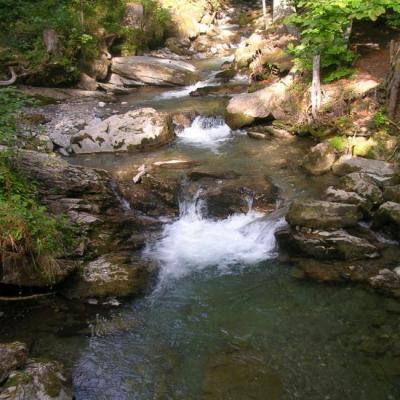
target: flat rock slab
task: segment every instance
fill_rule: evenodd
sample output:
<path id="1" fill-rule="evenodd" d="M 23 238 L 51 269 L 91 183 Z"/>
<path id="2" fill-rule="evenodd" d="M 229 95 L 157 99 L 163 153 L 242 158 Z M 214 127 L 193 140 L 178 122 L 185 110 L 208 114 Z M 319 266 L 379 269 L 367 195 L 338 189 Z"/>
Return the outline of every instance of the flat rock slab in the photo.
<path id="1" fill-rule="evenodd" d="M 292 226 L 299 226 L 316 229 L 334 229 L 355 226 L 361 218 L 361 214 L 357 206 L 353 204 L 347 204 L 324 201 L 311 201 L 313 200 L 303 201 L 297 200 L 292 203 L 286 218 L 287 222 Z"/>
<path id="2" fill-rule="evenodd" d="M 175 136 L 172 126 L 172 119 L 170 115 L 166 113 L 159 112 L 152 108 L 141 108 L 141 109 L 130 111 L 124 114 L 114 115 L 100 122 L 89 125 L 84 129 L 71 137 L 72 148 L 75 153 L 80 154 L 85 154 L 107 152 L 123 152 L 132 151 L 148 147 L 156 147 L 170 142 Z"/>
<path id="3" fill-rule="evenodd" d="M 119 57 L 113 58 L 111 68 L 113 73 L 117 74 L 125 78 L 151 85 L 162 86 L 185 86 L 194 83 L 198 78 L 198 71 L 196 67 L 189 63 L 182 61 L 146 56 L 132 56 L 130 57 Z"/>
<path id="4" fill-rule="evenodd" d="M 384 161 L 370 159 L 359 157 L 350 158 L 348 157 L 342 157 L 332 166 L 332 170 L 335 175 L 342 176 L 354 172 L 362 172 L 366 173 L 380 177 L 389 177 L 395 173 L 395 169 L 393 165 Z"/>

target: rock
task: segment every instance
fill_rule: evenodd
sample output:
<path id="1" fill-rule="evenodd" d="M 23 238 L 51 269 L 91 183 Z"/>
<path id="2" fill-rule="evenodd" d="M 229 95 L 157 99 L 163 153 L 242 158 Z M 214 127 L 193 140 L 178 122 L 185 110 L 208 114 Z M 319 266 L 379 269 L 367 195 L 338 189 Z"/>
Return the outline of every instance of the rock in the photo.
<path id="1" fill-rule="evenodd" d="M 67 385 L 67 381 L 64 375 L 62 365 L 56 362 L 49 362 L 30 360 L 22 371 L 16 371 L 11 374 L 3 387 L 0 387 L 0 400 L 73 400 L 72 390 Z"/>
<path id="2" fill-rule="evenodd" d="M 302 229 L 290 231 L 289 239 L 290 243 L 286 243 L 285 246 L 289 246 L 293 249 L 298 250 L 307 255 L 322 260 L 329 259 L 352 260 L 374 258 L 379 257 L 378 249 L 367 240 L 352 235 L 342 229 L 333 231 L 311 230 L 303 228 Z M 282 235 L 280 240 L 282 242 Z M 279 239 L 279 235 L 276 237 Z"/>
<path id="3" fill-rule="evenodd" d="M 394 271 L 388 269 L 384 269 L 380 271 L 379 270 L 379 274 L 373 277 L 371 277 L 369 281 L 371 286 L 376 289 L 377 289 L 385 294 L 399 298 L 400 298 L 400 276 Z"/>
<path id="4" fill-rule="evenodd" d="M 199 164 L 191 160 L 177 159 L 173 159 L 171 160 L 159 161 L 155 162 L 152 164 L 154 167 L 166 169 L 184 169 L 193 167 Z"/>
<path id="5" fill-rule="evenodd" d="M 311 149 L 304 159 L 302 163 L 302 167 L 310 174 L 315 176 L 322 175 L 329 172 L 336 159 L 336 153 L 334 148 L 328 143 L 319 143 Z"/>
<path id="6" fill-rule="evenodd" d="M 81 73 L 80 76 L 80 80 L 77 86 L 79 87 L 77 88 L 84 90 L 93 91 L 97 90 L 98 86 L 97 80 L 84 73 Z"/>
<path id="7" fill-rule="evenodd" d="M 126 5 L 126 12 L 125 17 L 123 23 L 124 26 L 131 28 L 138 29 L 142 28 L 142 27 L 144 23 L 144 8 L 143 4 L 139 3 L 129 2 Z"/>
<path id="8" fill-rule="evenodd" d="M 260 132 L 252 131 L 248 131 L 247 134 L 250 138 L 258 140 L 266 140 L 270 138 L 270 136 L 264 133 Z"/>
<path id="9" fill-rule="evenodd" d="M 130 111 L 124 114 L 114 115 L 99 123 L 89 125 L 83 130 L 77 134 L 72 136 L 71 141 L 73 151 L 78 154 L 87 153 L 112 152 L 123 152 L 160 146 L 170 142 L 174 137 L 174 133 L 172 127 L 172 119 L 168 114 L 157 111 L 151 108 L 144 108 L 136 110 Z"/>
<path id="10" fill-rule="evenodd" d="M 24 366 L 27 360 L 28 355 L 28 351 L 25 345 L 21 343 L 17 342 L 7 343 L 4 344 L 0 343 L 0 392 L 1 390 L 1 385 L 9 376 L 12 371 L 20 368 Z"/>
<path id="11" fill-rule="evenodd" d="M 146 289 L 149 280 L 155 269 L 154 265 L 148 265 L 140 259 L 136 260 L 128 256 L 108 254 L 87 263 L 83 266 L 71 287 L 64 292 L 70 298 L 99 297 L 124 297 L 137 295 Z"/>
<path id="12" fill-rule="evenodd" d="M 109 74 L 111 63 L 110 59 L 109 58 L 106 54 L 102 53 L 99 57 L 99 58 L 92 60 L 89 64 L 85 66 L 85 70 L 88 75 L 93 78 L 97 80 L 103 81 L 106 80 L 106 79 Z"/>
<path id="13" fill-rule="evenodd" d="M 384 196 L 384 200 L 387 201 L 393 202 L 400 203 L 400 185 L 392 185 L 394 186 L 389 186 L 385 187 L 383 195 Z"/>
<path id="14" fill-rule="evenodd" d="M 357 206 L 368 214 L 370 212 L 372 205 L 367 199 L 361 196 L 355 192 L 351 192 L 340 189 L 337 189 L 333 187 L 329 187 L 325 192 L 325 200 L 332 202 L 342 203 L 353 204 Z"/>
<path id="15" fill-rule="evenodd" d="M 354 192 L 365 198 L 374 206 L 379 205 L 383 203 L 383 196 L 382 192 L 379 187 L 371 177 L 365 173 L 353 172 L 341 178 L 341 184 L 343 188 L 347 191 Z"/>
<path id="16" fill-rule="evenodd" d="M 264 120 L 272 117 L 278 120 L 282 113 L 282 108 L 281 106 L 287 98 L 289 90 L 293 83 L 294 79 L 291 73 L 290 74 L 278 82 L 258 91 L 251 93 L 240 94 L 233 97 L 227 107 L 226 123 L 233 129 L 237 129 L 250 124 L 257 120 Z"/>
<path id="17" fill-rule="evenodd" d="M 164 86 L 183 86 L 192 84 L 198 79 L 198 71 L 193 65 L 186 62 L 168 59 L 164 59 L 147 56 L 132 56 L 130 57 L 119 57 L 113 58 L 111 68 L 113 72 L 123 77 L 151 85 Z"/>
<path id="18" fill-rule="evenodd" d="M 393 202 L 386 202 L 380 206 L 377 212 L 374 217 L 373 222 L 374 228 L 384 228 L 392 231 L 400 239 L 400 204 Z"/>
<path id="19" fill-rule="evenodd" d="M 373 175 L 380 177 L 389 177 L 395 173 L 395 170 L 392 164 L 382 161 L 358 157 L 351 158 L 351 157 L 346 156 L 341 158 L 333 165 L 332 170 L 334 174 L 341 176 L 354 172 L 361 172 Z"/>
<path id="20" fill-rule="evenodd" d="M 346 204 L 323 201 L 301 200 L 295 200 L 290 207 L 286 219 L 291 226 L 300 226 L 309 228 L 332 229 L 355 226 L 361 218 L 361 214 L 357 206 L 350 204 Z"/>
<path id="21" fill-rule="evenodd" d="M 166 40 L 165 44 L 168 49 L 174 53 L 184 56 L 190 56 L 194 53 L 189 49 L 191 45 L 191 44 L 190 40 L 186 39 L 181 39 L 173 37 L 171 37 Z"/>

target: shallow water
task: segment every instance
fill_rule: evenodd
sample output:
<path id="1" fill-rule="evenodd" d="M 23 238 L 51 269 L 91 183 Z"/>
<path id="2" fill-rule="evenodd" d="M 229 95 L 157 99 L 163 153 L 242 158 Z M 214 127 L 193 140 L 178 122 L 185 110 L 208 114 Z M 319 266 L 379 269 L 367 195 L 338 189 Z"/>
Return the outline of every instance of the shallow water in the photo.
<path id="1" fill-rule="evenodd" d="M 55 297 L 32 304 L 0 305 L 0 341 L 19 340 L 27 342 L 33 355 L 63 361 L 72 375 L 78 400 L 143 400 L 156 399 L 213 400 L 282 399 L 379 400 L 400 398 L 400 351 L 385 351 L 385 345 L 399 340 L 400 310 L 395 303 L 357 286 L 326 286 L 298 281 L 292 277 L 292 268 L 276 250 L 273 232 L 283 221 L 278 215 L 268 219 L 252 210 L 249 198 L 249 212 L 218 221 L 207 218 L 206 205 L 191 197 L 182 200 L 180 217 L 166 223 L 161 231 L 149 237 L 143 256 L 157 259 L 161 266 L 159 284 L 142 299 L 128 301 L 120 308 L 87 305 Z M 138 166 L 160 160 L 185 159 L 195 162 L 194 170 L 215 173 L 235 172 L 244 183 L 269 178 L 278 188 L 282 204 L 296 197 L 314 197 L 335 181 L 335 177 L 312 178 L 305 175 L 299 165 L 309 141 L 254 141 L 241 133 L 228 131 L 219 117 L 211 125 L 202 123 L 198 121 L 168 147 L 145 154 L 80 156 L 69 160 L 74 163 L 103 168 L 117 174 L 123 171 L 136 171 Z M 143 88 L 133 95 L 123 98 L 127 105 L 113 105 L 121 109 L 147 105 L 165 110 L 196 111 L 203 115 L 222 116 L 226 99 L 161 96 L 169 90 Z M 160 170 L 159 174 L 186 176 L 188 170 Z M 209 71 L 215 69 L 215 62 L 204 61 L 205 80 Z"/>

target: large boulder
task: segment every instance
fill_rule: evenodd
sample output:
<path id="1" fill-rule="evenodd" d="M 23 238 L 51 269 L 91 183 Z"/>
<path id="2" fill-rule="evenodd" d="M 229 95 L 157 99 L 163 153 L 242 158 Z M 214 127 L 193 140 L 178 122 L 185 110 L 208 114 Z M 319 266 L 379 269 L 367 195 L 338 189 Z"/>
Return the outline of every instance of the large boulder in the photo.
<path id="1" fill-rule="evenodd" d="M 332 169 L 335 174 L 341 176 L 354 172 L 362 172 L 366 173 L 380 177 L 389 177 L 395 173 L 393 165 L 384 161 L 369 159 L 360 157 L 356 157 L 352 158 L 347 156 L 341 158 L 333 165 Z"/>
<path id="2" fill-rule="evenodd" d="M 0 385 L 7 379 L 12 371 L 20 368 L 27 362 L 28 352 L 26 347 L 24 344 L 17 342 L 10 343 L 0 344 Z"/>
<path id="3" fill-rule="evenodd" d="M 355 236 L 342 229 L 331 231 L 312 230 L 305 228 L 295 230 L 291 229 L 287 235 L 280 234 L 276 235 L 280 243 L 284 242 L 283 245 L 299 251 L 308 256 L 323 260 L 328 259 L 351 260 L 374 258 L 379 256 L 378 249 L 366 239 Z"/>
<path id="4" fill-rule="evenodd" d="M 374 227 L 379 228 L 383 228 L 388 229 L 394 232 L 399 239 L 400 237 L 400 204 L 393 202 L 386 202 L 380 206 L 377 212 L 374 217 Z"/>
<path id="5" fill-rule="evenodd" d="M 278 119 L 284 116 L 283 104 L 287 99 L 289 91 L 295 79 L 291 73 L 281 80 L 265 88 L 252 93 L 239 94 L 233 97 L 228 104 L 227 108 L 226 123 L 233 129 L 237 129 L 250 124 L 257 120 L 264 120 L 268 118 L 273 118 Z"/>
<path id="6" fill-rule="evenodd" d="M 336 159 L 336 153 L 334 148 L 328 143 L 319 143 L 311 149 L 302 162 L 302 166 L 309 174 L 317 176 L 329 172 Z"/>
<path id="7" fill-rule="evenodd" d="M 113 58 L 112 62 L 111 71 L 123 77 L 144 83 L 149 85 L 166 86 L 183 86 L 192 84 L 198 79 L 198 72 L 196 67 L 189 63 L 182 61 L 146 56 L 133 56 L 129 57 L 119 57 Z"/>
<path id="8" fill-rule="evenodd" d="M 174 134 L 172 126 L 172 120 L 169 114 L 159 112 L 151 108 L 143 108 L 122 114 L 114 115 L 101 122 L 86 126 L 87 127 L 71 138 L 72 148 L 75 153 L 125 152 L 150 147 L 156 147 L 168 143 L 174 138 Z"/>
<path id="9" fill-rule="evenodd" d="M 347 204 L 324 201 L 302 200 L 295 200 L 290 207 L 286 219 L 291 226 L 298 226 L 310 228 L 325 229 L 332 229 L 355 226 L 361 218 L 361 214 L 357 206 L 353 204 Z"/>
<path id="10" fill-rule="evenodd" d="M 353 172 L 341 178 L 341 182 L 343 189 L 348 190 L 346 191 L 354 192 L 365 198 L 370 202 L 372 206 L 376 206 L 383 203 L 383 195 L 381 190 L 374 180 L 369 175 L 365 173 Z"/>
<path id="11" fill-rule="evenodd" d="M 62 365 L 56 362 L 50 362 L 31 360 L 30 359 L 23 370 L 19 370 L 12 372 L 6 382 L 0 389 L 0 399 L 5 400 L 72 400 L 73 396 L 71 388 L 67 384 L 67 380 L 64 375 Z"/>
<path id="12" fill-rule="evenodd" d="M 384 197 L 385 201 L 389 201 L 393 202 L 400 203 L 400 185 L 392 185 L 394 186 L 389 186 L 385 187 L 383 195 L 384 195 Z"/>
<path id="13" fill-rule="evenodd" d="M 76 277 L 74 282 L 65 291 L 66 295 L 71 298 L 94 297 L 124 297 L 136 295 L 142 292 L 147 286 L 150 276 L 154 272 L 155 267 L 140 260 L 134 259 L 126 255 L 124 256 L 116 254 L 109 254 L 100 257 L 85 264 L 80 270 Z"/>

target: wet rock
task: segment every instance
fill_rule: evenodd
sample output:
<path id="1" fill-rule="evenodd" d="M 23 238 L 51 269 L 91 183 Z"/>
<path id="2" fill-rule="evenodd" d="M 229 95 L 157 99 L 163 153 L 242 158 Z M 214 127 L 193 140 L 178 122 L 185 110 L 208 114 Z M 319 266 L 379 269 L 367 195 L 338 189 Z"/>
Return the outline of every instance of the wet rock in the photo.
<path id="1" fill-rule="evenodd" d="M 72 392 L 63 373 L 63 367 L 58 362 L 47 362 L 30 360 L 23 370 L 13 372 L 0 390 L 0 400 L 73 400 Z"/>
<path id="2" fill-rule="evenodd" d="M 210 86 L 199 88 L 189 94 L 191 97 L 208 96 L 230 96 L 235 94 L 242 93 L 245 89 L 244 85 L 240 83 L 238 84 L 232 84 L 224 86 Z"/>
<path id="3" fill-rule="evenodd" d="M 75 280 L 64 293 L 70 298 L 101 297 L 124 297 L 137 295 L 145 290 L 148 284 L 149 279 L 155 270 L 155 266 L 138 259 L 134 259 L 128 256 L 124 256 L 119 254 L 108 254 L 85 264 L 79 272 Z"/>
<path id="4" fill-rule="evenodd" d="M 233 129 L 237 129 L 250 124 L 257 120 L 264 120 L 269 118 L 280 119 L 283 111 L 281 106 L 287 97 L 294 80 L 292 74 L 289 75 L 278 82 L 277 82 L 265 88 L 252 93 L 247 93 L 234 96 L 230 101 L 227 107 L 226 123 Z"/>
<path id="5" fill-rule="evenodd" d="M 28 351 L 26 347 L 23 343 L 15 342 L 11 343 L 6 343 L 4 344 L 0 343 L 0 385 L 7 379 L 12 371 L 20 368 L 24 366 L 27 360 L 28 355 Z"/>
<path id="6" fill-rule="evenodd" d="M 172 118 L 175 130 L 180 131 L 184 130 L 183 129 L 191 127 L 192 124 L 197 115 L 194 113 L 187 113 L 180 112 L 172 114 Z"/>
<path id="7" fill-rule="evenodd" d="M 114 115 L 99 123 L 88 125 L 85 129 L 71 137 L 72 148 L 74 152 L 78 154 L 87 153 L 110 152 L 123 152 L 152 147 L 160 146 L 171 141 L 174 137 L 171 118 L 168 114 L 159 112 L 151 108 L 143 108 L 122 114 Z"/>
<path id="8" fill-rule="evenodd" d="M 394 186 L 389 186 L 385 187 L 383 195 L 384 195 L 384 200 L 387 201 L 393 202 L 400 203 L 400 185 L 392 185 Z"/>
<path id="9" fill-rule="evenodd" d="M 341 158 L 333 165 L 332 170 L 335 174 L 341 176 L 355 172 L 361 172 L 366 173 L 380 177 L 389 177 L 395 173 L 395 170 L 392 164 L 383 161 L 375 160 L 359 157 L 351 158 L 347 156 Z"/>
<path id="10" fill-rule="evenodd" d="M 157 161 L 152 164 L 152 165 L 157 168 L 168 169 L 184 169 L 193 167 L 199 164 L 195 162 L 196 161 L 181 159 L 171 159 L 173 160 Z"/>
<path id="11" fill-rule="evenodd" d="M 254 131 L 250 130 L 252 131 L 248 131 L 247 134 L 250 138 L 258 140 L 267 140 L 271 137 L 268 134 L 260 132 Z"/>
<path id="12" fill-rule="evenodd" d="M 376 228 L 384 228 L 384 229 L 392 232 L 396 237 L 400 239 L 400 204 L 393 202 L 386 202 L 380 206 L 377 212 L 374 217 L 373 222 L 373 226 Z"/>
<path id="13" fill-rule="evenodd" d="M 383 269 L 375 276 L 370 278 L 369 282 L 372 287 L 379 290 L 385 294 L 396 297 L 396 298 L 400 298 L 400 275 L 395 271 L 387 269 Z"/>
<path id="14" fill-rule="evenodd" d="M 302 166 L 309 174 L 317 176 L 322 175 L 329 172 L 336 159 L 336 153 L 334 148 L 328 143 L 319 143 L 318 145 L 314 146 L 306 156 L 302 162 Z"/>
<path id="15" fill-rule="evenodd" d="M 347 191 L 354 192 L 365 198 L 374 206 L 380 205 L 384 202 L 382 191 L 372 178 L 368 175 L 364 173 L 353 172 L 341 178 L 341 184 L 343 188 Z"/>
<path id="16" fill-rule="evenodd" d="M 193 65 L 186 62 L 159 58 L 147 56 L 133 56 L 131 57 L 117 57 L 112 59 L 112 72 L 126 78 L 152 85 L 165 86 L 182 86 L 189 85 L 197 80 L 197 70 Z"/>
<path id="17" fill-rule="evenodd" d="M 312 230 L 304 228 L 294 230 L 290 230 L 285 234 L 281 232 L 277 236 L 278 240 L 285 246 L 290 246 L 291 249 L 298 250 L 307 255 L 322 260 L 328 259 L 351 260 L 374 258 L 379 256 L 378 249 L 366 239 L 360 238 L 350 234 L 342 229 L 331 231 Z"/>
<path id="18" fill-rule="evenodd" d="M 361 218 L 361 214 L 356 205 L 321 201 L 311 201 L 313 200 L 302 201 L 298 200 L 293 202 L 290 207 L 286 219 L 291 226 L 300 226 L 310 228 L 331 229 L 355 226 Z"/>

